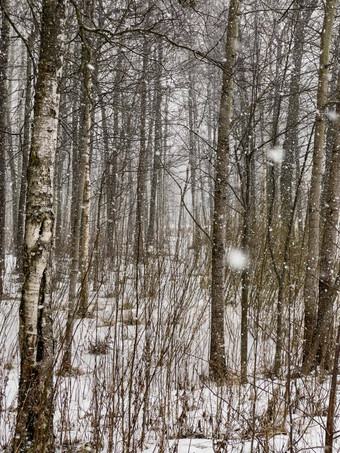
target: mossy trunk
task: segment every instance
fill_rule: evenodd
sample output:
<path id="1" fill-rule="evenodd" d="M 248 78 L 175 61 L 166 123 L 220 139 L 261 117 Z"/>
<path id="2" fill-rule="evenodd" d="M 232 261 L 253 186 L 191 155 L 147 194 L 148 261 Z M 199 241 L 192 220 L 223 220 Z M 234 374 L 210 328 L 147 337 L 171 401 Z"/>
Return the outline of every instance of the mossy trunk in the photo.
<path id="1" fill-rule="evenodd" d="M 54 452 L 53 417 L 53 370 L 54 362 L 50 307 L 51 301 L 50 270 L 50 258 L 53 239 L 54 214 L 53 209 L 53 178 L 58 126 L 59 106 L 59 86 L 63 63 L 63 37 L 65 10 L 65 2 L 61 0 L 44 0 L 42 4 L 42 17 L 41 42 L 34 108 L 34 125 L 28 167 L 28 175 L 25 234 L 23 264 L 24 278 L 20 308 L 19 344 L 21 358 L 17 418 L 13 447 L 14 452 Z"/>

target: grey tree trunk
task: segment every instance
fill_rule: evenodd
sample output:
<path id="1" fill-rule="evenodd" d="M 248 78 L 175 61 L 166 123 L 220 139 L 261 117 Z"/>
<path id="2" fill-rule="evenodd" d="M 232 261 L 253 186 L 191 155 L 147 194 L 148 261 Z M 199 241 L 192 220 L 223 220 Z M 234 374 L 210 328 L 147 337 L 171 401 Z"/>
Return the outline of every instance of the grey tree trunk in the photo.
<path id="1" fill-rule="evenodd" d="M 113 118 L 113 126 L 114 140 L 112 149 L 109 150 L 108 156 L 109 174 L 107 184 L 108 182 L 108 203 L 107 201 L 108 209 L 108 236 L 109 244 L 107 244 L 109 258 L 113 263 L 114 253 L 114 247 L 117 212 L 117 196 L 118 180 L 117 176 L 118 166 L 118 159 L 120 138 L 119 121 L 119 107 L 120 97 L 119 86 L 123 76 L 122 69 L 123 52 L 119 51 L 115 77 L 113 100 L 113 107 L 114 111 Z"/>
<path id="2" fill-rule="evenodd" d="M 54 451 L 53 423 L 53 369 L 54 363 L 50 308 L 51 298 L 50 275 L 50 256 L 53 239 L 53 175 L 57 138 L 59 107 L 59 86 L 63 62 L 63 37 L 65 10 L 65 1 L 44 0 L 42 4 L 42 25 L 39 64 L 34 107 L 34 127 L 28 167 L 28 184 L 26 208 L 25 245 L 23 261 L 24 279 L 20 308 L 20 323 L 19 334 L 21 358 L 17 418 L 13 447 L 13 452 Z"/>
<path id="3" fill-rule="evenodd" d="M 224 282 L 225 276 L 225 240 L 226 232 L 228 185 L 228 167 L 230 147 L 230 137 L 233 89 L 233 76 L 235 63 L 238 32 L 239 15 L 241 0 L 230 0 L 226 43 L 225 50 L 225 58 L 218 125 L 218 140 L 216 152 L 216 164 L 212 237 L 212 273 L 210 350 L 209 369 L 211 378 L 216 381 L 224 381 L 227 372 L 225 354 L 224 306 L 225 300 Z"/>
<path id="4" fill-rule="evenodd" d="M 321 201 L 321 218 L 322 226 L 325 216 L 325 211 L 327 199 L 328 185 L 331 163 L 332 153 L 335 135 L 335 120 L 329 117 L 326 122 L 325 155 L 325 169 L 323 175 Z M 330 81 L 328 89 L 328 102 L 331 103 L 336 102 L 339 67 L 340 55 L 340 27 L 339 24 L 336 33 L 336 38 L 334 39 L 332 57 L 332 65 L 330 69 L 330 75 L 329 77 Z"/>
<path id="5" fill-rule="evenodd" d="M 340 209 L 340 72 L 338 76 L 337 93 L 337 110 L 338 117 L 334 126 L 334 139 L 332 151 L 325 212 L 323 238 L 320 250 L 320 269 L 319 292 L 318 314 L 316 327 L 311 347 L 306 358 L 306 363 L 317 363 L 327 368 L 329 364 L 329 347 L 332 339 L 330 334 L 333 326 L 333 307 L 337 292 L 336 284 L 337 272 L 337 265 L 338 241 L 339 233 L 337 228 Z"/>
<path id="6" fill-rule="evenodd" d="M 254 108 L 249 110 L 249 106 L 250 100 L 254 95 L 256 88 L 255 83 L 252 87 L 252 92 L 250 96 L 247 89 L 248 83 L 246 76 L 244 57 L 240 55 L 239 59 L 240 75 L 238 83 L 242 90 L 240 103 L 242 112 L 246 112 L 243 117 L 241 145 L 242 149 L 241 160 L 241 165 L 238 165 L 241 188 L 242 206 L 243 207 L 242 218 L 241 248 L 245 255 L 249 257 L 250 247 L 250 241 L 252 220 L 254 216 L 252 209 L 252 202 L 254 203 L 255 195 L 252 200 L 253 170 L 253 153 L 254 145 L 252 141 L 251 133 L 254 119 Z M 241 331 L 240 350 L 241 372 L 241 384 L 247 383 L 248 378 L 247 374 L 248 354 L 248 319 L 250 280 L 249 270 L 247 266 L 242 270 L 241 277 Z M 256 50 L 256 40 L 254 40 L 254 54 L 257 54 Z M 243 36 L 240 36 L 241 41 Z"/>
<path id="7" fill-rule="evenodd" d="M 293 43 L 292 58 L 293 68 L 290 80 L 288 109 L 285 139 L 283 145 L 285 153 L 281 171 L 281 209 L 282 227 L 286 233 L 290 219 L 293 202 L 293 175 L 295 170 L 296 180 L 298 179 L 298 172 L 295 164 L 299 158 L 299 123 L 300 101 L 300 85 L 302 60 L 304 52 L 304 45 L 306 29 L 313 11 L 315 8 L 315 3 L 306 10 L 306 0 L 298 0 L 296 3 L 296 11 L 294 17 L 295 25 L 293 37 Z"/>
<path id="8" fill-rule="evenodd" d="M 317 308 L 319 296 L 319 259 L 320 237 L 320 205 L 324 155 L 325 129 L 325 112 L 327 100 L 327 96 L 329 65 L 329 58 L 331 38 L 333 24 L 337 0 L 327 0 L 325 4 L 325 10 L 324 19 L 321 36 L 319 68 L 319 78 L 317 96 L 317 109 L 315 125 L 312 176 L 309 196 L 308 213 L 308 233 L 307 252 L 306 271 L 304 289 L 304 302 L 305 306 L 304 321 L 304 339 L 303 362 L 303 370 L 306 374 L 313 367 L 315 358 L 311 353 L 314 333 L 317 322 Z"/>
<path id="9" fill-rule="evenodd" d="M 161 82 L 163 59 L 163 55 L 162 42 L 160 41 L 158 45 L 157 58 L 157 73 L 155 83 L 155 105 L 154 109 L 155 115 L 154 151 L 152 172 L 151 179 L 151 191 L 150 198 L 149 219 L 147 235 L 147 250 L 150 251 L 150 248 L 155 245 L 155 239 L 156 231 L 155 233 L 156 221 L 156 206 L 157 196 L 159 193 L 159 189 L 158 185 L 162 150 L 162 118 L 161 114 L 162 98 L 162 89 Z"/>
<path id="10" fill-rule="evenodd" d="M 147 89 L 147 82 L 149 51 L 148 43 L 146 38 L 144 38 L 143 49 L 142 74 L 140 84 L 140 147 L 137 174 L 137 196 L 136 219 L 134 245 L 135 243 L 135 254 L 138 259 L 142 258 L 144 254 L 146 235 L 147 215 L 147 171 L 148 165 L 147 160 L 148 154 L 146 144 L 146 131 Z"/>
<path id="11" fill-rule="evenodd" d="M 33 74 L 33 65 L 30 57 L 27 52 L 26 75 L 26 84 L 25 101 L 24 122 L 22 142 L 22 156 L 21 179 L 18 208 L 18 225 L 16 237 L 17 270 L 22 274 L 22 261 L 21 259 L 24 246 L 25 208 L 27 188 L 27 170 L 30 145 L 30 141 L 32 101 L 33 82 L 32 78 Z M 35 33 L 31 33 L 28 40 L 29 47 L 32 48 L 35 36 Z"/>
<path id="12" fill-rule="evenodd" d="M 249 276 L 249 270 L 246 268 L 242 270 L 241 279 L 241 343 L 240 353 L 241 365 L 241 381 L 244 385 L 247 381 L 248 345 L 248 314 L 250 281 Z M 245 172 L 243 184 L 244 186 L 244 192 L 243 197 L 244 207 L 242 231 L 242 242 L 241 244 L 243 252 L 247 255 L 249 255 L 250 230 L 250 222 L 251 212 L 250 208 L 251 190 L 251 154 L 246 152 L 245 159 Z"/>
<path id="13" fill-rule="evenodd" d="M 197 146 L 195 134 L 196 128 L 196 120 L 195 116 L 196 112 L 195 91 L 194 81 L 192 72 L 194 71 L 193 67 L 189 74 L 188 104 L 189 142 L 189 159 L 191 183 L 190 188 L 191 186 L 192 214 L 194 219 L 199 222 L 198 214 L 197 199 Z M 196 255 L 199 253 L 199 230 L 196 223 L 192 223 L 193 232 L 192 237 L 192 247 Z"/>
<path id="14" fill-rule="evenodd" d="M 81 178 L 83 181 L 83 190 L 80 201 L 82 208 L 82 212 L 80 230 L 80 260 L 81 282 L 80 296 L 78 313 L 80 317 L 84 318 L 86 316 L 88 309 L 89 266 L 89 224 L 90 202 L 90 153 L 91 109 L 91 100 L 90 96 L 91 84 L 91 71 L 88 66 L 91 62 L 91 56 L 84 66 L 84 109 L 82 137 Z"/>
<path id="15" fill-rule="evenodd" d="M 81 283 L 79 299 L 78 315 L 82 318 L 86 317 L 88 310 L 89 270 L 90 265 L 89 256 L 89 236 L 90 232 L 89 227 L 90 203 L 90 155 L 91 145 L 92 105 L 92 76 L 93 66 L 91 42 L 85 35 L 84 31 L 81 27 L 80 32 L 82 43 L 82 60 L 83 82 L 83 94 L 82 98 L 83 108 L 81 142 L 81 178 L 83 182 L 83 191 L 80 195 L 80 200 L 82 207 L 82 212 L 80 230 L 80 261 Z M 93 17 L 95 5 L 95 1 L 91 0 L 85 0 L 83 5 L 85 17 L 85 24 L 91 25 Z"/>
<path id="16" fill-rule="evenodd" d="M 325 451 L 328 453 L 333 453 L 333 446 L 334 436 L 336 432 L 335 429 L 335 421 L 336 407 L 338 380 L 339 369 L 340 347 L 340 326 L 338 326 L 337 333 L 334 362 L 331 383 L 330 387 L 328 409 L 326 426 L 325 433 Z"/>
<path id="17" fill-rule="evenodd" d="M 72 371 L 72 342 L 74 321 L 77 314 L 82 317 L 86 317 L 88 301 L 88 270 L 89 218 L 89 204 L 90 200 L 89 173 L 90 135 L 91 124 L 90 95 L 92 81 L 91 68 L 92 55 L 91 50 L 86 44 L 86 39 L 82 31 L 81 67 L 83 74 L 81 98 L 81 109 L 79 132 L 79 155 L 74 154 L 73 169 L 73 197 L 72 204 L 74 207 L 74 217 L 72 225 L 72 248 L 71 259 L 70 280 L 68 296 L 68 313 L 64 344 L 64 351 L 62 368 L 66 374 Z M 79 302 L 77 298 L 77 286 L 79 267 L 81 272 L 81 284 L 79 296 Z"/>
<path id="18" fill-rule="evenodd" d="M 67 374 L 71 369 L 72 345 L 72 341 L 73 329 L 77 299 L 77 286 L 79 265 L 80 233 L 81 211 L 84 182 L 82 177 L 80 159 L 81 148 L 79 144 L 80 127 L 77 123 L 76 113 L 73 118 L 73 131 L 72 170 L 73 177 L 72 186 L 72 194 L 71 209 L 73 216 L 71 216 L 71 237 L 70 276 L 70 280 L 68 292 L 68 308 L 67 321 L 64 344 L 64 351 L 62 369 Z"/>
<path id="19" fill-rule="evenodd" d="M 7 135 L 7 123 L 8 93 L 7 78 L 10 36 L 10 29 L 9 24 L 5 16 L 4 10 L 9 11 L 10 4 L 9 0 L 1 0 L 2 13 L 0 51 L 0 302 L 3 297 L 3 285 L 5 273 L 5 241 L 6 237 L 5 233 L 6 213 L 6 157 Z"/>

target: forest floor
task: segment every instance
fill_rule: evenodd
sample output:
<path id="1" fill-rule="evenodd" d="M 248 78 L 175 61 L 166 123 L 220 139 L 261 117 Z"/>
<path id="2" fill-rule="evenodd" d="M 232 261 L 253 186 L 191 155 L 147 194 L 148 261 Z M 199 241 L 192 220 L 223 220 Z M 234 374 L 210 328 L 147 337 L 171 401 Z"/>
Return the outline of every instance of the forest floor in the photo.
<path id="1" fill-rule="evenodd" d="M 289 380 L 285 374 L 279 380 L 265 375 L 259 361 L 258 368 L 250 360 L 248 385 L 240 385 L 236 371 L 231 371 L 227 386 L 217 387 L 207 379 L 207 328 L 208 318 L 205 299 L 201 289 L 194 290 L 196 277 L 185 293 L 189 296 L 183 300 L 184 292 L 176 295 L 181 311 L 181 320 L 174 325 L 169 321 L 177 315 L 176 304 L 160 309 L 157 301 L 148 312 L 152 314 L 152 332 L 148 330 L 142 316 L 128 302 L 129 289 L 125 289 L 118 311 L 116 298 L 111 296 L 107 287 L 93 295 L 92 317 L 75 321 L 73 344 L 73 375 L 66 376 L 58 369 L 62 352 L 62 333 L 65 327 L 65 288 L 61 285 L 57 292 L 54 324 L 58 357 L 55 376 L 55 435 L 59 452 L 92 452 L 195 453 L 240 453 L 318 452 L 323 451 L 330 382 L 329 376 L 313 375 L 303 378 Z M 18 327 L 19 289 L 13 272 L 7 283 L 8 300 L 1 304 L 0 311 L 0 450 L 6 452 L 14 429 L 19 366 L 18 347 Z M 227 317 L 230 321 L 230 338 L 238 334 L 237 307 L 228 307 Z M 237 362 L 230 342 L 230 371 Z M 336 430 L 340 431 L 339 408 L 337 404 L 336 417 Z M 340 440 L 335 434 L 334 451 L 340 451 Z M 150 343 L 148 356 L 145 349 L 148 335 Z M 140 313 L 145 313 L 145 306 L 141 303 Z"/>

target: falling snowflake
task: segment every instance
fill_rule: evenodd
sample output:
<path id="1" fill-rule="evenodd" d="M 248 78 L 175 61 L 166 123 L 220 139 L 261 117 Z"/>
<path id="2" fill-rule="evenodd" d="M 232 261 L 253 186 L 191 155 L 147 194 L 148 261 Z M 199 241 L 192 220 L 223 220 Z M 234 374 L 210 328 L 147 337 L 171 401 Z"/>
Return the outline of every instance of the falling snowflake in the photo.
<path id="1" fill-rule="evenodd" d="M 282 163 L 285 154 L 282 146 L 276 146 L 267 150 L 267 158 L 273 162 L 276 163 Z"/>
<path id="2" fill-rule="evenodd" d="M 336 121 L 338 119 L 339 115 L 336 111 L 327 111 L 325 114 L 326 117 L 331 121 Z"/>
<path id="3" fill-rule="evenodd" d="M 248 257 L 246 253 L 240 249 L 231 249 L 227 257 L 227 261 L 230 268 L 235 271 L 239 271 L 247 268 L 248 266 Z"/>

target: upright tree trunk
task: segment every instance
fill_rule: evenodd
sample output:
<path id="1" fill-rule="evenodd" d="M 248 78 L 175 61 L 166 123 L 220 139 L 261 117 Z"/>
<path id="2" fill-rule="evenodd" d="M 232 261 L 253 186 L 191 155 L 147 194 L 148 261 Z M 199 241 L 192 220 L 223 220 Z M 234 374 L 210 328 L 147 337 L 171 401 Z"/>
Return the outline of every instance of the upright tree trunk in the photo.
<path id="1" fill-rule="evenodd" d="M 315 361 L 322 366 L 329 366 L 329 359 L 327 355 L 331 339 L 331 333 L 333 325 L 333 307 L 337 292 L 336 283 L 337 274 L 338 240 L 339 235 L 338 228 L 338 223 L 340 208 L 340 73 L 339 71 L 337 89 L 337 108 L 336 110 L 338 117 L 334 126 L 334 139 L 331 158 L 331 162 L 328 185 L 328 192 L 327 196 L 324 221 L 323 238 L 320 251 L 320 269 L 319 292 L 318 314 L 315 332 L 312 343 L 307 362 L 311 363 Z"/>
<path id="2" fill-rule="evenodd" d="M 191 186 L 192 214 L 194 219 L 199 222 L 198 216 L 197 201 L 197 177 L 196 172 L 197 162 L 196 139 L 195 134 L 196 126 L 195 115 L 196 111 L 195 106 L 195 91 L 194 82 L 192 74 L 193 68 L 190 68 L 189 77 L 188 104 L 188 111 L 189 133 L 189 159 L 191 183 L 190 188 Z M 195 221 L 191 224 L 193 225 L 192 242 L 192 246 L 196 256 L 199 252 L 199 230 Z"/>
<path id="3" fill-rule="evenodd" d="M 338 326 L 337 333 L 334 362 L 332 374 L 329 396 L 327 419 L 325 433 L 325 452 L 329 453 L 333 453 L 333 443 L 335 432 L 335 421 L 337 393 L 338 379 L 339 369 L 340 347 L 340 326 Z"/>
<path id="4" fill-rule="evenodd" d="M 144 254 L 145 241 L 146 237 L 147 213 L 147 173 L 148 165 L 147 158 L 148 156 L 146 144 L 146 122 L 147 100 L 147 82 L 149 51 L 148 43 L 146 37 L 144 37 L 143 48 L 143 52 L 142 71 L 140 83 L 140 145 L 137 175 L 137 198 L 136 215 L 135 236 L 134 240 L 135 248 L 135 254 L 137 259 L 141 259 Z"/>
<path id="5" fill-rule="evenodd" d="M 229 10 L 223 77 L 218 126 L 218 140 L 216 152 L 216 164 L 212 237 L 212 281 L 211 304 L 211 320 L 210 357 L 209 368 L 211 378 L 218 382 L 225 379 L 227 370 L 225 356 L 224 306 L 225 300 L 224 282 L 225 276 L 225 245 L 227 210 L 228 164 L 229 160 L 230 136 L 233 90 L 233 76 L 235 63 L 238 32 L 239 15 L 241 0 L 231 0 Z"/>
<path id="6" fill-rule="evenodd" d="M 252 208 L 252 201 L 254 202 L 255 196 L 252 200 L 252 182 L 254 168 L 252 168 L 253 156 L 251 149 L 254 149 L 254 144 L 251 142 L 254 117 L 254 107 L 249 109 L 250 100 L 256 99 L 256 85 L 253 84 L 251 90 L 251 96 L 248 96 L 248 82 L 246 78 L 245 63 L 240 56 L 239 61 L 240 70 L 239 85 L 241 89 L 241 96 L 240 105 L 241 109 L 244 113 L 243 118 L 241 146 L 242 148 L 241 165 L 238 166 L 241 186 L 242 208 L 243 206 L 242 220 L 241 249 L 246 256 L 249 256 L 250 236 L 253 215 Z M 250 285 L 249 270 L 247 266 L 242 269 L 241 278 L 241 329 L 240 350 L 241 372 L 241 383 L 245 384 L 248 379 L 247 373 L 248 355 L 248 313 Z"/>
<path id="7" fill-rule="evenodd" d="M 3 287 L 5 272 L 5 257 L 6 237 L 5 233 L 6 213 L 6 156 L 7 134 L 7 126 L 8 90 L 7 81 L 8 61 L 10 38 L 10 29 L 9 24 L 5 16 L 4 10 L 8 12 L 10 5 L 10 0 L 1 0 L 2 13 L 0 51 L 0 302 L 3 297 Z"/>
<path id="8" fill-rule="evenodd" d="M 42 4 L 42 25 L 39 64 L 34 107 L 34 126 L 28 168 L 28 185 L 26 209 L 24 264 L 24 281 L 20 309 L 20 322 L 19 335 L 21 356 L 17 419 L 13 448 L 13 452 L 52 452 L 54 448 L 53 423 L 53 367 L 54 363 L 50 308 L 51 300 L 50 273 L 50 256 L 53 239 L 53 181 L 54 163 L 57 141 L 59 106 L 59 86 L 62 70 L 64 17 L 65 13 L 65 1 L 44 0 Z"/>
<path id="9" fill-rule="evenodd" d="M 321 190 L 324 156 L 325 126 L 325 113 L 327 98 L 330 47 L 332 30 L 337 0 L 327 0 L 325 3 L 325 12 L 323 25 L 321 35 L 319 69 L 319 77 L 317 95 L 317 109 L 315 125 L 312 176 L 309 196 L 308 213 L 308 232 L 307 253 L 306 272 L 304 288 L 304 302 L 305 306 L 304 321 L 303 371 L 307 374 L 314 365 L 315 361 L 315 355 L 311 354 L 314 333 L 317 321 L 317 308 L 319 296 L 319 270 L 320 226 L 320 206 Z"/>
<path id="10" fill-rule="evenodd" d="M 277 42 L 276 64 L 274 86 L 272 113 L 273 111 L 270 144 L 274 149 L 278 144 L 279 121 L 281 112 L 281 103 L 282 99 L 281 92 L 283 75 L 282 72 L 282 37 L 279 35 Z M 267 205 L 267 222 L 269 242 L 271 241 L 271 232 L 273 229 L 273 218 L 276 207 L 277 177 L 276 179 L 277 167 L 273 161 L 267 158 L 266 181 L 267 193 L 266 191 Z M 268 246 L 271 247 L 271 242 Z"/>
<path id="11" fill-rule="evenodd" d="M 33 74 L 33 66 L 31 58 L 27 52 L 26 75 L 26 83 L 24 121 L 22 144 L 22 156 L 21 179 L 18 208 L 18 225 L 16 237 L 17 270 L 21 273 L 22 271 L 22 256 L 24 245 L 25 212 L 25 207 L 27 188 L 27 170 L 30 145 L 31 120 L 32 100 L 33 82 L 32 78 Z M 32 49 L 35 33 L 31 33 L 28 40 L 28 46 Z"/>
<path id="12" fill-rule="evenodd" d="M 107 125 L 107 120 L 105 114 L 105 108 L 103 102 L 101 103 L 101 107 L 103 126 L 103 132 L 104 144 L 106 153 L 108 178 L 107 176 L 107 215 L 108 223 L 107 234 L 108 238 L 107 251 L 108 257 L 112 263 L 113 262 L 114 254 L 114 245 L 116 225 L 117 209 L 117 175 L 118 155 L 120 138 L 119 123 L 119 104 L 120 92 L 119 87 L 122 76 L 122 62 L 123 54 L 120 48 L 119 51 L 117 64 L 115 70 L 115 77 L 113 97 L 113 134 L 114 136 L 113 145 L 110 149 L 109 145 Z"/>
<path id="13" fill-rule="evenodd" d="M 97 206 L 96 224 L 95 228 L 96 236 L 93 253 L 94 257 L 94 261 L 93 284 L 93 291 L 96 292 L 100 289 L 100 277 L 99 272 L 100 268 L 99 264 L 100 260 L 100 255 L 99 257 L 100 250 L 99 243 L 101 228 L 101 210 L 103 194 L 103 188 L 104 176 L 102 176 L 100 185 L 99 190 Z"/>
<path id="14" fill-rule="evenodd" d="M 92 119 L 91 115 L 92 107 L 92 72 L 93 68 L 91 43 L 84 33 L 82 28 L 80 32 L 82 43 L 82 60 L 83 82 L 83 90 L 82 97 L 83 109 L 81 141 L 81 168 L 83 184 L 83 193 L 81 194 L 82 214 L 80 229 L 80 261 L 81 283 L 79 302 L 78 315 L 83 318 L 87 316 L 88 310 L 89 269 L 90 264 L 89 259 L 89 236 L 90 192 L 90 167 L 91 129 Z M 84 5 L 85 23 L 91 25 L 95 5 L 95 1 L 91 0 L 85 0 Z"/>
<path id="15" fill-rule="evenodd" d="M 67 321 L 65 334 L 63 362 L 62 367 L 67 374 L 71 369 L 72 347 L 73 328 L 77 301 L 77 288 L 79 265 L 80 233 L 80 227 L 82 208 L 82 198 L 84 190 L 84 180 L 83 178 L 84 172 L 81 171 L 81 145 L 80 141 L 81 127 L 78 125 L 77 110 L 75 109 L 73 117 L 73 130 L 72 139 L 73 143 L 72 156 L 72 189 L 71 212 L 71 233 L 70 274 L 70 281 L 68 291 L 68 304 Z"/>
<path id="16" fill-rule="evenodd" d="M 74 218 L 72 224 L 72 244 L 70 278 L 68 297 L 68 311 L 64 345 L 64 352 L 62 366 L 64 373 L 70 373 L 72 366 L 72 342 L 74 321 L 77 314 L 82 317 L 86 317 L 88 302 L 88 274 L 89 218 L 90 189 L 89 172 L 90 139 L 91 119 L 91 100 L 90 95 L 91 91 L 92 79 L 91 70 L 92 54 L 91 49 L 87 44 L 83 29 L 81 34 L 82 44 L 81 52 L 82 88 L 80 98 L 81 108 L 79 132 L 79 155 L 75 152 L 73 158 L 73 195 L 72 205 L 74 209 Z M 79 267 L 81 274 L 81 284 L 78 302 L 77 298 L 77 287 Z"/>
<path id="17" fill-rule="evenodd" d="M 241 344 L 240 352 L 241 366 L 241 383 L 245 384 L 248 379 L 247 374 L 248 352 L 248 318 L 249 292 L 249 270 L 246 268 L 242 270 L 241 279 Z M 251 154 L 246 151 L 245 160 L 244 191 L 243 198 L 244 206 L 242 232 L 242 242 L 241 244 L 243 252 L 247 257 L 249 254 L 250 230 L 250 218 L 251 180 Z"/>
<path id="18" fill-rule="evenodd" d="M 83 100 L 84 104 L 84 113 L 82 121 L 83 128 L 82 131 L 82 147 L 81 166 L 83 185 L 83 191 L 81 195 L 82 211 L 80 230 L 80 262 L 81 282 L 79 306 L 78 313 L 80 317 L 84 318 L 87 314 L 88 306 L 89 267 L 89 224 L 90 202 L 90 158 L 91 104 L 90 94 L 91 88 L 91 71 L 88 66 L 91 62 L 91 56 L 88 60 L 84 59 L 84 96 Z"/>
<path id="19" fill-rule="evenodd" d="M 322 183 L 321 204 L 321 225 L 323 226 L 324 221 L 328 190 L 328 185 L 331 163 L 332 153 L 335 135 L 335 123 L 334 118 L 327 118 L 326 123 L 325 154 L 325 166 Z M 332 59 L 332 64 L 329 78 L 330 80 L 328 90 L 329 102 L 331 105 L 335 99 L 336 102 L 338 77 L 340 63 L 340 24 L 338 26 L 333 46 Z M 332 108 L 328 109 L 333 112 Z"/>
<path id="20" fill-rule="evenodd" d="M 162 118 L 161 114 L 162 100 L 162 87 L 161 82 L 163 59 L 163 55 L 162 42 L 160 41 L 158 45 L 157 66 L 157 72 L 155 84 L 155 105 L 154 109 L 155 115 L 154 150 L 153 166 L 152 170 L 151 183 L 150 205 L 149 214 L 149 221 L 147 235 L 147 246 L 148 252 L 154 246 L 155 242 L 156 212 L 156 207 L 157 193 L 159 193 L 159 187 L 158 187 L 162 149 Z"/>
<path id="21" fill-rule="evenodd" d="M 295 165 L 299 158 L 299 123 L 300 101 L 300 86 L 302 59 L 304 54 L 304 47 L 306 27 L 309 21 L 315 6 L 314 4 L 306 10 L 306 0 L 298 0 L 296 3 L 296 12 L 294 16 L 295 26 L 294 28 L 292 58 L 293 67 L 290 80 L 288 110 L 287 115 L 286 132 L 283 147 L 285 152 L 281 170 L 281 214 L 283 234 L 283 238 L 285 237 L 290 220 L 293 203 L 293 175 L 295 170 L 296 180 L 298 179 L 298 170 Z"/>
<path id="22" fill-rule="evenodd" d="M 15 81 L 14 83 L 15 73 L 14 65 L 15 57 L 15 51 L 13 46 L 11 46 L 8 59 L 7 84 L 7 100 L 8 106 L 6 110 L 6 129 L 7 141 L 6 145 L 7 159 L 7 166 L 9 170 L 7 186 L 7 200 L 10 199 L 9 211 L 10 215 L 7 218 L 10 235 L 10 241 L 6 241 L 9 248 L 12 254 L 15 254 L 16 250 L 15 237 L 17 233 L 18 225 L 18 204 L 19 196 L 18 189 L 20 181 L 18 177 L 19 163 L 17 156 L 18 145 L 14 137 L 13 130 L 13 123 L 11 120 L 11 107 L 15 98 Z M 19 108 L 17 119 L 19 124 L 23 124 L 23 109 Z M 21 55 L 21 62 L 22 60 L 22 53 Z"/>

